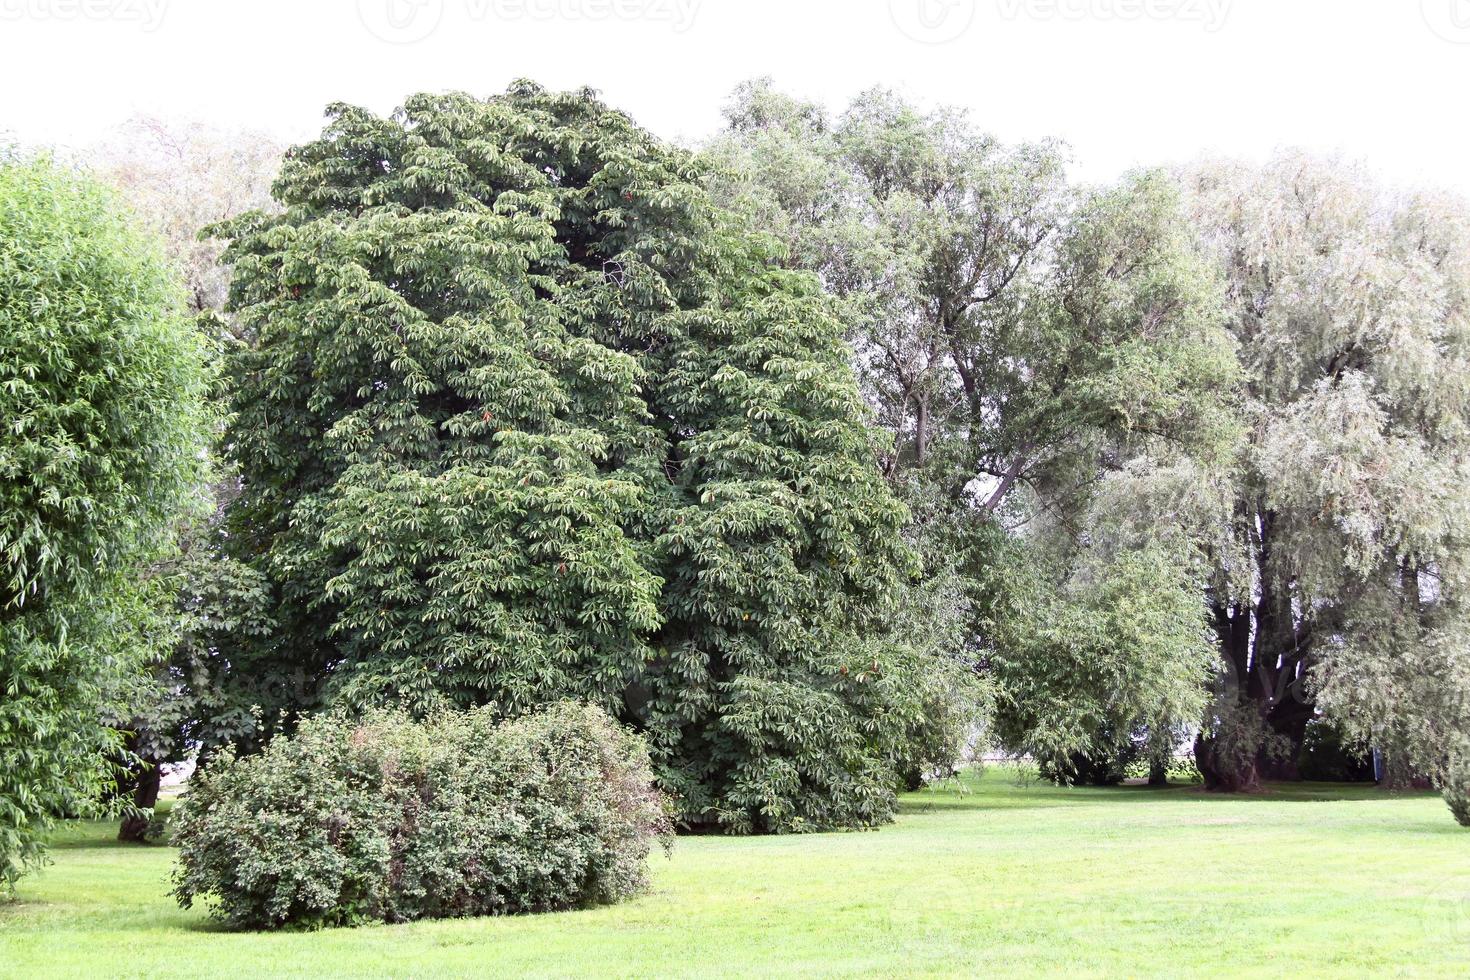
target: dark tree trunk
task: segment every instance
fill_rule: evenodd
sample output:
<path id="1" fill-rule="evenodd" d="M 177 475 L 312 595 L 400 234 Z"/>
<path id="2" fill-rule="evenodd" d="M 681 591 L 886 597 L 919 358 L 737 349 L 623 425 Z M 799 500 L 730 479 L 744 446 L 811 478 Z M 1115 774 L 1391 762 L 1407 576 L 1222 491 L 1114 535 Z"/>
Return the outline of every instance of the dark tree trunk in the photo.
<path id="1" fill-rule="evenodd" d="M 1214 736 L 1197 736 L 1194 749 L 1195 759 L 1206 788 L 1213 791 L 1232 792 L 1250 791 L 1259 788 L 1261 776 L 1258 770 L 1259 759 L 1255 752 L 1244 753 L 1238 750 L 1240 737 L 1234 712 L 1239 711 L 1251 688 L 1252 635 L 1254 611 L 1249 605 L 1237 602 L 1226 605 L 1214 604 L 1213 616 L 1222 656 L 1222 688 L 1218 694 L 1221 710 Z"/>
<path id="2" fill-rule="evenodd" d="M 133 804 L 137 809 L 151 812 L 157 803 L 161 785 L 161 766 L 157 764 L 145 764 L 145 769 L 137 774 L 136 788 L 133 795 Z M 123 817 L 117 839 L 122 842 L 142 843 L 146 841 L 150 818 L 144 814 L 133 813 Z"/>
<path id="3" fill-rule="evenodd" d="M 1168 775 L 1167 760 L 1155 759 L 1151 762 L 1149 774 L 1148 785 L 1152 787 L 1164 787 L 1168 785 Z"/>
<path id="4" fill-rule="evenodd" d="M 1267 756 L 1264 760 L 1263 773 L 1268 779 L 1282 781 L 1298 781 L 1302 779 L 1300 766 L 1301 754 L 1306 735 L 1307 725 L 1315 714 L 1313 705 L 1297 692 L 1295 688 L 1278 701 L 1267 716 L 1267 722 L 1272 732 L 1286 747 L 1285 754 Z"/>
<path id="5" fill-rule="evenodd" d="M 1202 735 L 1196 738 L 1195 749 L 1196 764 L 1203 778 L 1206 790 L 1222 792 L 1252 792 L 1260 789 L 1262 778 L 1259 754 L 1230 752 L 1227 747 L 1228 743 L 1224 737 L 1208 738 Z"/>
<path id="6" fill-rule="evenodd" d="M 1418 773 L 1404 761 L 1403 756 L 1385 753 L 1382 760 L 1383 776 L 1379 783 L 1380 788 L 1393 792 L 1403 792 L 1419 790 L 1428 790 L 1433 788 L 1432 782 Z"/>
<path id="7" fill-rule="evenodd" d="M 926 460 L 929 438 L 929 416 L 930 412 L 927 396 L 918 402 L 915 438 L 915 463 L 916 467 L 922 467 Z"/>
<path id="8" fill-rule="evenodd" d="M 1231 792 L 1257 790 L 1263 780 L 1300 780 L 1300 752 L 1315 709 L 1306 690 L 1306 672 L 1309 666 L 1310 624 L 1302 622 L 1293 606 L 1294 585 L 1271 560 L 1277 517 L 1262 505 L 1253 511 L 1244 503 L 1238 513 L 1255 526 L 1258 593 L 1252 602 L 1241 601 L 1214 605 L 1214 624 L 1221 647 L 1223 676 L 1217 732 L 1196 742 L 1196 759 L 1208 788 Z"/>

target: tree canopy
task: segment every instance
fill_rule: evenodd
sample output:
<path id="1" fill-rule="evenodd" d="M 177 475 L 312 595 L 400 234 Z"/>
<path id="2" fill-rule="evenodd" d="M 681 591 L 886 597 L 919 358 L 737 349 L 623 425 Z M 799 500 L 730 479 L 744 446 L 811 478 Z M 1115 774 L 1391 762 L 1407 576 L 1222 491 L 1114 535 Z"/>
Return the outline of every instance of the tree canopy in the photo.
<path id="1" fill-rule="evenodd" d="M 231 307 L 256 342 L 233 359 L 234 416 L 226 439 L 244 484 L 228 515 L 235 545 L 271 583 L 274 629 L 234 658 L 239 677 L 304 669 L 314 682 L 284 716 L 326 703 L 497 704 L 506 712 L 573 697 L 600 705 L 647 732 L 662 783 L 678 797 L 684 821 L 742 831 L 875 824 L 891 814 L 896 765 L 910 756 L 923 685 L 909 682 L 943 659 L 890 634 L 881 613 L 900 597 L 913 562 L 900 534 L 906 516 L 875 467 L 876 446 L 832 309 L 812 276 L 782 268 L 777 249 L 711 204 L 693 156 L 661 143 L 586 92 L 556 94 L 524 82 L 487 101 L 457 94 L 413 96 L 389 119 L 339 104 L 321 138 L 288 154 L 275 190 L 281 211 L 230 223 Z"/>
<path id="2" fill-rule="evenodd" d="M 813 270 L 841 298 L 866 393 L 895 442 L 884 468 L 917 517 L 913 533 L 932 571 L 951 565 L 966 584 L 971 663 L 999 684 L 994 734 L 1012 750 L 1055 760 L 1102 751 L 1137 726 L 1152 724 L 1167 743 L 1175 726 L 1197 718 L 1211 659 L 1199 596 L 1202 570 L 1194 540 L 1162 517 L 1175 504 L 1171 493 L 1235 438 L 1228 391 L 1236 369 L 1221 317 L 1219 281 L 1191 240 L 1173 184 L 1161 173 L 1140 173 L 1106 189 L 1070 187 L 1059 148 L 1046 144 L 1006 147 L 951 110 L 924 112 L 883 89 L 864 93 L 837 119 L 761 82 L 743 86 L 727 110 L 728 131 L 712 144 L 715 194 L 785 237 L 793 263 Z"/>
<path id="3" fill-rule="evenodd" d="M 1306 723 L 1318 708 L 1388 756 L 1391 766 L 1442 779 L 1470 726 L 1462 605 L 1467 537 L 1466 452 L 1470 445 L 1470 207 L 1444 195 L 1394 195 L 1356 167 L 1293 153 L 1258 168 L 1225 163 L 1201 166 L 1185 175 L 1194 221 L 1228 279 L 1230 326 L 1239 348 L 1249 439 L 1227 473 L 1230 508 L 1216 538 L 1210 602 L 1224 657 L 1223 682 L 1201 760 L 1208 779 L 1224 786 L 1249 786 L 1263 775 L 1292 775 Z"/>
<path id="4" fill-rule="evenodd" d="M 202 406 L 207 380 L 200 343 L 180 315 L 175 281 L 155 246 L 132 230 L 122 209 L 100 186 L 43 158 L 0 160 L 0 418 L 0 550 L 7 568 L 0 582 L 0 806 L 0 881 L 9 884 L 40 851 L 51 820 L 83 811 L 109 776 L 105 756 L 114 744 L 99 719 L 137 657 L 148 648 L 159 596 L 141 569 L 170 545 L 173 522 L 188 506 L 198 482 L 208 422 Z"/>

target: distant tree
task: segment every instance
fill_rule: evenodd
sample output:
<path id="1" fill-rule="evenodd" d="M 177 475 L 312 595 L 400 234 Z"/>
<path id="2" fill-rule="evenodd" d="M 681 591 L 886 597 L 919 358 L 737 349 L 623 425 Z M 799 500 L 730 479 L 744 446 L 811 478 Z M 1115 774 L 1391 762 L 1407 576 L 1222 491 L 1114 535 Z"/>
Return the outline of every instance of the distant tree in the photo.
<path id="1" fill-rule="evenodd" d="M 178 528 L 183 551 L 152 571 L 178 592 L 176 615 L 162 625 L 152 670 L 132 682 L 128 716 L 112 719 L 127 738 L 128 760 L 121 787 L 133 803 L 121 822 L 120 840 L 144 840 L 158 795 L 163 766 L 205 753 L 253 728 L 250 712 L 272 684 L 258 683 L 232 690 L 210 666 L 227 653 L 231 635 L 251 635 L 259 630 L 261 587 L 250 568 L 232 560 L 221 548 L 219 517 L 193 516 Z M 270 186 L 279 167 L 280 145 L 263 134 L 222 129 L 199 122 L 175 122 L 140 116 L 128 122 L 115 137 L 92 148 L 81 161 L 103 181 L 110 183 L 142 224 L 162 240 L 168 257 L 184 279 L 187 305 L 212 352 L 250 341 L 222 311 L 231 274 L 220 258 L 225 243 L 207 234 L 211 226 L 246 212 L 271 207 Z M 233 472 L 216 464 L 210 486 L 217 512 L 238 488 Z"/>
<path id="2" fill-rule="evenodd" d="M 954 110 L 922 111 L 885 90 L 868 91 L 836 119 L 759 81 L 739 89 L 727 112 L 729 127 L 706 151 L 715 164 L 714 193 L 784 242 L 790 264 L 813 270 L 840 297 L 866 395 L 894 441 L 884 469 L 917 518 L 911 532 L 931 571 L 957 574 L 966 584 L 967 652 L 975 668 L 998 682 L 994 734 L 1007 747 L 1053 760 L 1059 773 L 1078 754 L 1108 753 L 1139 725 L 1152 725 L 1163 743 L 1202 711 L 1211 657 L 1200 594 L 1204 583 L 1198 541 L 1174 514 L 1211 505 L 1193 487 L 1235 439 L 1228 397 L 1236 368 L 1221 321 L 1219 282 L 1193 246 L 1173 187 L 1163 174 L 1137 174 L 1108 189 L 1069 188 L 1059 148 L 1048 144 L 1005 147 Z"/>
<path id="3" fill-rule="evenodd" d="M 281 211 L 231 223 L 232 309 L 258 341 L 232 358 L 234 417 L 227 440 L 244 482 L 228 513 L 231 548 L 269 581 L 273 630 L 230 658 L 242 675 L 301 670 L 323 684 L 284 711 L 286 721 L 325 702 L 398 701 L 416 710 L 493 702 L 510 711 L 572 697 L 599 705 L 646 731 L 662 784 L 678 797 L 684 822 L 740 832 L 874 824 L 892 815 L 897 770 L 953 738 L 923 724 L 929 678 L 949 663 L 884 626 L 912 562 L 899 534 L 906 517 L 877 472 L 874 441 L 830 305 L 811 276 L 782 269 L 770 247 L 711 205 L 694 158 L 660 143 L 586 92 L 554 95 L 524 82 L 498 98 L 415 95 L 391 119 L 339 104 L 322 138 L 290 153 L 277 186 Z"/>
<path id="4" fill-rule="evenodd" d="M 155 637 L 158 587 L 144 571 L 155 557 L 169 550 L 175 520 L 197 485 L 207 420 L 202 404 L 206 380 L 198 337 L 179 316 L 175 279 L 154 245 L 131 228 L 114 198 L 88 179 L 40 158 L 0 160 L 0 419 L 0 551 L 7 567 L 0 581 L 0 813 L 0 878 L 7 886 L 42 853 L 44 834 L 54 818 L 82 811 L 103 787 L 114 739 L 99 720 Z"/>
<path id="5" fill-rule="evenodd" d="M 1186 174 L 1192 213 L 1229 282 L 1232 330 L 1242 364 L 1249 439 L 1229 472 L 1229 519 L 1219 532 L 1210 598 L 1224 663 L 1217 703 L 1198 753 L 1207 781 L 1222 788 L 1247 788 L 1263 777 L 1294 777 L 1305 728 L 1318 709 L 1393 760 L 1444 780 L 1470 729 L 1470 658 L 1464 611 L 1470 517 L 1466 464 L 1470 433 L 1470 210 L 1464 202 L 1430 195 L 1395 195 L 1342 162 L 1288 153 L 1259 168 L 1221 162 L 1201 166 Z"/>
<path id="6" fill-rule="evenodd" d="M 270 209 L 270 187 L 276 175 L 283 147 L 274 138 L 259 132 L 223 129 L 198 121 L 173 121 L 142 115 L 129 121 L 110 139 L 89 149 L 82 161 L 103 180 L 113 186 L 148 229 L 163 240 L 168 253 L 185 278 L 189 311 L 196 313 L 219 311 L 224 306 L 231 270 L 219 260 L 225 243 L 203 233 L 211 226 L 249 211 Z"/>

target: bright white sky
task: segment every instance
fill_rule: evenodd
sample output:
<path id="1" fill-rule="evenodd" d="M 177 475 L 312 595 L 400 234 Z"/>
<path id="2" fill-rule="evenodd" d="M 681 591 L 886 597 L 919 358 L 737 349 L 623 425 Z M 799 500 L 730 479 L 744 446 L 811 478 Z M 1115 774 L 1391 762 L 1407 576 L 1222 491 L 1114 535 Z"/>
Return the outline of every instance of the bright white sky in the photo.
<path id="1" fill-rule="evenodd" d="M 712 133 L 729 90 L 742 79 L 769 73 L 784 88 L 835 106 L 874 83 L 890 85 L 923 102 L 965 105 L 983 127 L 1008 140 L 1054 136 L 1070 142 L 1083 179 L 1107 179 L 1133 165 L 1171 163 L 1213 151 L 1259 159 L 1284 144 L 1339 151 L 1364 160 L 1400 184 L 1445 184 L 1470 194 L 1470 0 L 673 0 L 0 0 L 0 130 L 25 143 L 86 144 L 135 113 L 204 118 L 221 125 L 260 128 L 297 141 L 315 133 L 324 104 L 341 99 L 387 112 L 411 91 L 457 88 L 488 95 L 520 75 L 557 87 L 591 85 L 662 136 L 690 141 Z"/>

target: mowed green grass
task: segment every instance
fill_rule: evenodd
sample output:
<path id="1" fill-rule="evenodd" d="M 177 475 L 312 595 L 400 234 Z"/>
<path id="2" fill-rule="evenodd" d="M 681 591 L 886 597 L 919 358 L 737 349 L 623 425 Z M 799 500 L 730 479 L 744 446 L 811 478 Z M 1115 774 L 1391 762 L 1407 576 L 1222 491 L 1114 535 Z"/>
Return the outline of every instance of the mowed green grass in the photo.
<path id="1" fill-rule="evenodd" d="M 52 866 L 24 880 L 15 903 L 0 907 L 0 974 L 22 977 L 488 976 L 965 975 L 1293 975 L 1470 976 L 1470 832 L 1456 826 L 1437 796 L 1389 796 L 1369 787 L 1293 786 L 1246 798 L 1210 796 L 1192 787 L 1064 790 L 1018 780 L 1013 772 L 996 768 L 954 785 L 907 796 L 899 823 L 878 832 L 756 839 L 686 838 L 653 860 L 653 890 L 637 900 L 607 909 L 530 917 L 455 921 L 310 933 L 232 934 L 213 926 L 202 910 L 180 911 L 167 895 L 172 850 L 116 846 L 111 825 L 83 825 L 60 834 Z"/>

